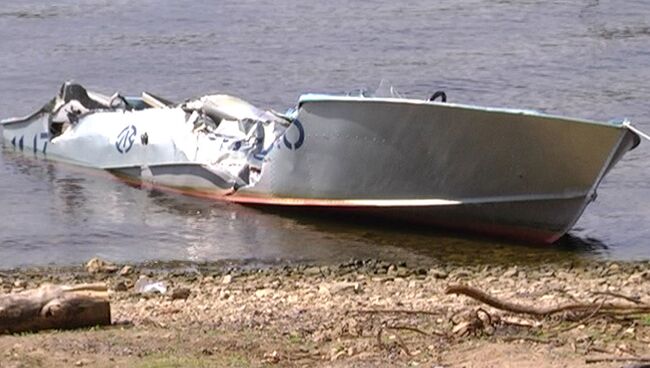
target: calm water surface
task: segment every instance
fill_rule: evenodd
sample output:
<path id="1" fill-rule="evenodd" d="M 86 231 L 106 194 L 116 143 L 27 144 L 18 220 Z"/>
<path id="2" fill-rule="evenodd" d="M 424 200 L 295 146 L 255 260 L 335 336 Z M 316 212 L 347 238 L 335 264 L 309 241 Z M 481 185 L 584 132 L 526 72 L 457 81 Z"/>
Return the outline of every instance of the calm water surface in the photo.
<path id="1" fill-rule="evenodd" d="M 327 2 L 257 1 L 72 1 L 16 1 L 0 8 L 0 117 L 29 114 L 53 96 L 62 81 L 72 79 L 109 94 L 118 90 L 128 94 L 148 90 L 176 101 L 214 91 L 238 95 L 260 106 L 283 110 L 293 105 L 302 92 L 340 92 L 376 85 L 384 77 L 410 97 L 426 97 L 439 88 L 446 91 L 450 101 L 483 105 L 529 108 L 551 113 L 603 120 L 625 117 L 649 132 L 648 103 L 650 96 L 650 3 L 643 1 L 463 1 L 355 2 L 332 0 Z M 384 257 L 424 263 L 434 259 L 476 260 L 489 262 L 536 261 L 588 257 L 623 259 L 650 259 L 650 144 L 644 142 L 615 168 L 600 186 L 598 200 L 591 204 L 568 238 L 554 248 L 520 245 L 403 228 L 390 228 L 268 213 L 231 204 L 218 203 L 131 187 L 104 173 L 41 160 L 3 148 L 0 157 L 0 268 L 26 264 L 76 263 L 97 255 L 118 261 L 254 259 L 336 260 L 354 257 Z"/>

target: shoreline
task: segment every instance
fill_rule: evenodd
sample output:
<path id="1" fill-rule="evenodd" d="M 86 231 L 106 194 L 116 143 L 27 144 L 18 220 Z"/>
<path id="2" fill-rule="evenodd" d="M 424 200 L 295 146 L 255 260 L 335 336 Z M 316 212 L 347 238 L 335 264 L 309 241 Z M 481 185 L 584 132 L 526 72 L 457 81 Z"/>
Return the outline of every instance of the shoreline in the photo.
<path id="1" fill-rule="evenodd" d="M 650 261 L 619 262 L 594 260 L 567 261 L 563 263 L 507 266 L 501 265 L 436 264 L 425 267 L 374 260 L 352 260 L 343 263 L 259 262 L 154 262 L 120 265 L 97 261 L 86 266 L 32 267 L 0 271 L 0 291 L 5 293 L 38 287 L 44 283 L 65 284 L 104 282 L 108 285 L 114 326 L 109 327 L 0 336 L 0 351 L 6 352 L 0 366 L 56 366 L 72 364 L 103 367 L 124 366 L 341 366 L 419 366 L 466 367 L 519 366 L 554 367 L 558 366 L 621 367 L 625 361 L 586 362 L 590 359 L 646 357 L 650 355 L 650 314 L 610 315 L 602 313 L 605 303 L 650 304 L 650 296 L 645 285 L 650 281 Z M 473 286 L 503 301 L 541 308 L 579 302 L 590 302 L 594 307 L 583 312 L 535 316 L 498 309 L 463 295 L 447 294 L 445 290 L 454 285 Z M 159 282 L 167 289 L 164 294 L 138 293 L 136 287 L 139 279 Z"/>

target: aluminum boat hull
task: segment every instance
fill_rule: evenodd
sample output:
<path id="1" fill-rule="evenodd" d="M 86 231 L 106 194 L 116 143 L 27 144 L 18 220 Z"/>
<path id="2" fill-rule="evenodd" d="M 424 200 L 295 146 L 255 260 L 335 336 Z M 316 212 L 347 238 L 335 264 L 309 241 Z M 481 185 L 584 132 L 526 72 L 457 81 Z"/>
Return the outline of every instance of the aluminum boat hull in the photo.
<path id="1" fill-rule="evenodd" d="M 589 202 L 594 199 L 597 187 L 604 176 L 625 153 L 640 143 L 638 136 L 621 124 L 600 123 L 549 116 L 527 111 L 492 109 L 406 99 L 321 96 L 306 95 L 301 98 L 297 118 L 300 129 L 290 127 L 285 134 L 287 138 L 268 154 L 264 174 L 255 186 L 240 189 L 229 198 L 238 202 L 282 206 L 307 206 L 317 210 L 327 208 L 419 223 L 537 242 L 552 243 L 567 232 L 576 222 Z"/>

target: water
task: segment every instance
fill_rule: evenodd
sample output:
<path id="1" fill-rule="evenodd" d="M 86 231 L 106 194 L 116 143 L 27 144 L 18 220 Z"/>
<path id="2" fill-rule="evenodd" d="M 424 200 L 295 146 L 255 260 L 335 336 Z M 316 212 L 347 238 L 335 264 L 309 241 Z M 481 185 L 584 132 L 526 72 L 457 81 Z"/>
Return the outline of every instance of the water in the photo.
<path id="1" fill-rule="evenodd" d="M 650 90 L 650 4 L 644 1 L 545 1 L 463 1 L 355 2 L 332 0 L 327 2 L 257 1 L 195 1 L 58 0 L 5 3 L 0 11 L 0 117 L 29 114 L 53 96 L 62 81 L 73 79 L 97 91 L 135 93 L 145 89 L 174 101 L 215 91 L 238 95 L 257 105 L 282 110 L 293 105 L 302 92 L 339 92 L 376 85 L 383 77 L 392 81 L 401 92 L 413 97 L 425 97 L 442 88 L 452 102 L 536 109 L 550 113 L 602 120 L 627 117 L 643 130 L 650 131 L 646 115 Z M 490 262 L 595 257 L 618 259 L 649 259 L 650 144 L 646 142 L 625 157 L 601 184 L 598 197 L 559 248 L 538 247 L 438 233 L 266 213 L 244 207 L 133 188 L 105 174 L 36 159 L 4 149 L 0 155 L 0 268 L 26 264 L 74 264 L 97 255 L 119 261 L 162 259 L 218 260 L 223 259 L 258 259 L 334 260 L 355 257 L 384 257 L 419 262 L 435 259 L 464 259 Z"/>

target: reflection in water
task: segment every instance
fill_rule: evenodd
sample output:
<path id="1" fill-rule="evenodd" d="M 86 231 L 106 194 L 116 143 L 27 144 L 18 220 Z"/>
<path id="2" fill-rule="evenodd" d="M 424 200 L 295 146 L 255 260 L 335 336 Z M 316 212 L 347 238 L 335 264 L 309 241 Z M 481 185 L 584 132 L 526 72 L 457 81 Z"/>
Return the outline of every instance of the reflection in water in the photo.
<path id="1" fill-rule="evenodd" d="M 42 235 L 13 239 L 8 256 L 0 260 L 0 268 L 23 263 L 41 263 L 47 260 L 59 263 L 79 262 L 98 254 L 115 260 L 140 261 L 153 259 L 206 261 L 225 260 L 244 260 L 267 261 L 285 260 L 322 262 L 346 260 L 352 258 L 380 258 L 424 265 L 433 262 L 484 263 L 511 263 L 552 262 L 606 254 L 607 247 L 597 240 L 566 235 L 556 246 L 519 244 L 490 239 L 476 238 L 414 226 L 371 219 L 301 211 L 249 207 L 173 194 L 126 183 L 102 171 L 85 169 L 27 156 L 4 149 L 2 165 L 14 172 L 12 188 L 16 201 L 27 195 L 18 189 L 28 180 L 39 194 L 40 210 L 34 210 L 32 200 L 23 198 L 26 207 L 22 217 L 30 217 L 39 226 Z M 48 254 L 55 254 L 54 258 L 46 258 Z"/>
<path id="2" fill-rule="evenodd" d="M 386 256 L 396 251 L 394 258 L 399 259 L 408 253 L 418 264 L 434 261 L 469 263 L 522 263 L 553 262 L 583 257 L 602 256 L 607 248 L 605 244 L 593 239 L 582 239 L 575 236 L 567 235 L 554 245 L 541 245 L 520 243 L 451 232 L 382 220 L 335 214 L 316 214 L 303 211 L 291 211 L 271 210 L 259 207 L 260 211 L 274 213 L 284 212 L 284 216 L 290 215 L 293 219 L 315 230 L 342 238 L 362 243 L 369 247 L 377 247 L 387 250 Z"/>
<path id="3" fill-rule="evenodd" d="M 555 245 L 559 250 L 573 252 L 577 252 L 592 253 L 600 255 L 607 255 L 609 248 L 605 243 L 597 239 L 586 236 L 587 237 L 580 237 L 569 234 L 567 234 L 560 239 Z"/>
<path id="4" fill-rule="evenodd" d="M 82 212 L 86 205 L 86 199 L 84 195 L 84 178 L 61 178 L 53 181 L 53 188 L 58 191 L 58 197 L 63 201 L 63 214 L 67 215 L 70 220 L 78 219 L 82 216 Z"/>

